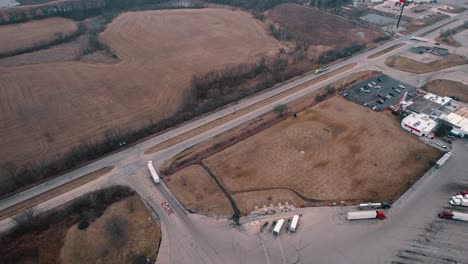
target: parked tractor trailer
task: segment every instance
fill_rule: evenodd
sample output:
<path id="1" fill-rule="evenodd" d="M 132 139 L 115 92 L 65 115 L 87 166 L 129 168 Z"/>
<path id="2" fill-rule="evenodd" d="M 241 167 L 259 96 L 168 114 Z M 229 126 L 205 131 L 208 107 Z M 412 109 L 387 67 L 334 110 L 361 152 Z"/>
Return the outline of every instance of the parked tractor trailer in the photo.
<path id="1" fill-rule="evenodd" d="M 347 212 L 347 220 L 355 220 L 374 219 L 385 219 L 386 217 L 386 215 L 381 211 L 359 211 L 357 212 Z"/>
<path id="2" fill-rule="evenodd" d="M 367 203 L 359 204 L 357 207 L 358 210 L 364 210 L 381 209 L 387 209 L 391 208 L 391 206 L 390 204 L 386 202 L 374 203 L 368 202 L 370 203 Z"/>
<path id="3" fill-rule="evenodd" d="M 468 207 L 468 195 L 457 195 L 453 197 L 452 198 L 449 202 L 451 205 L 462 206 Z"/>
<path id="4" fill-rule="evenodd" d="M 273 234 L 277 236 L 280 234 L 282 227 L 285 221 L 283 220 L 285 219 L 280 219 L 276 224 L 275 228 L 274 226 Z"/>
<path id="5" fill-rule="evenodd" d="M 438 214 L 439 218 L 445 219 L 449 219 L 463 221 L 468 222 L 468 214 L 464 213 L 457 212 L 453 211 L 454 212 L 448 211 L 444 211 Z"/>

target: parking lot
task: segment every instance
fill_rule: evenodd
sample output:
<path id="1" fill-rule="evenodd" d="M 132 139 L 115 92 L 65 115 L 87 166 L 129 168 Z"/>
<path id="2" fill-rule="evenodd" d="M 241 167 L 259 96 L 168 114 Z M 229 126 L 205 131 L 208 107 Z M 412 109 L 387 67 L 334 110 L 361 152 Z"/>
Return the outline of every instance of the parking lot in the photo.
<path id="1" fill-rule="evenodd" d="M 410 98 L 414 96 L 413 92 L 417 89 L 415 87 L 397 80 L 385 75 L 381 75 L 369 79 L 353 86 L 342 92 L 342 95 L 352 101 L 370 108 L 376 111 L 378 111 L 389 108 L 391 106 L 395 106 L 405 93 L 408 92 L 407 98 Z"/>

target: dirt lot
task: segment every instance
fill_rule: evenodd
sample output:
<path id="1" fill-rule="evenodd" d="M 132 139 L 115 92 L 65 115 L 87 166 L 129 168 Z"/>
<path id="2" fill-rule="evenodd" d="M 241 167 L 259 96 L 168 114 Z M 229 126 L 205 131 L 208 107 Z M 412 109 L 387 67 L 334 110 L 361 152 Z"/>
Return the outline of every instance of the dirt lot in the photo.
<path id="1" fill-rule="evenodd" d="M 459 97 L 461 101 L 468 102 L 468 85 L 459 82 L 448 80 L 438 79 L 440 80 L 434 80 L 430 82 L 423 86 L 423 89 L 432 93 L 443 96 L 455 96 Z"/>
<path id="2" fill-rule="evenodd" d="M 133 196 L 113 204 L 105 211 L 103 215 L 94 222 L 85 230 L 79 230 L 76 225 L 72 226 L 67 233 L 63 249 L 63 259 L 64 263 L 132 263 L 135 256 L 149 256 L 153 262 L 155 261 L 161 234 L 158 224 L 154 222 L 150 214 L 137 196 Z M 124 234 L 122 235 L 111 234 L 109 228 L 110 223 L 116 218 L 121 220 L 116 221 L 114 229 L 118 230 L 117 226 L 121 223 Z"/>
<path id="3" fill-rule="evenodd" d="M 84 141 L 93 140 L 110 128 L 133 129 L 168 116 L 177 111 L 188 90 L 193 73 L 201 73 L 228 65 L 255 61 L 257 57 L 277 47 L 278 42 L 268 35 L 261 24 L 245 12 L 220 9 L 202 9 L 200 10 L 184 10 L 129 12 L 121 15 L 112 22 L 102 36 L 121 60 L 118 64 L 95 64 L 79 62 L 64 62 L 0 68 L 0 158 L 3 162 L 24 163 L 55 157 Z"/>
<path id="4" fill-rule="evenodd" d="M 4 26 L 0 27 L 0 49 L 0 53 L 4 53 L 24 48 L 31 47 L 38 43 L 43 42 L 47 43 L 53 39 L 56 33 L 61 33 L 65 35 L 69 34 L 77 30 L 77 25 L 73 20 L 61 18 L 50 18 L 26 23 Z"/>
<path id="5" fill-rule="evenodd" d="M 372 43 L 373 38 L 383 35 L 383 33 L 355 24 L 345 19 L 322 12 L 317 11 L 303 6 L 292 4 L 283 4 L 274 8 L 269 12 L 268 16 L 273 22 L 277 23 L 286 30 L 292 33 L 295 38 L 304 40 L 311 45 L 318 46 L 324 46 L 323 49 L 331 47 L 343 47 L 350 44 L 360 42 Z"/>
<path id="6" fill-rule="evenodd" d="M 199 214 L 210 215 L 232 216 L 233 212 L 232 208 L 228 200 L 216 183 L 200 165 L 192 165 L 168 177 L 163 177 L 164 181 L 178 199 L 186 208 Z"/>
<path id="7" fill-rule="evenodd" d="M 350 102 L 340 96 L 336 96 L 306 111 L 299 114 L 297 118 L 292 117 L 233 146 L 208 158 L 204 161 L 230 192 L 239 193 L 251 190 L 270 188 L 290 188 L 311 199 L 334 201 L 345 200 L 363 201 L 368 200 L 390 200 L 396 197 L 407 188 L 407 184 L 415 181 L 428 166 L 428 162 L 435 159 L 439 153 L 400 128 L 399 123 L 390 113 L 377 113 Z M 419 161 L 415 158 L 419 155 L 423 156 Z"/>
<path id="8" fill-rule="evenodd" d="M 414 32 L 422 28 L 450 17 L 444 14 L 437 14 L 430 17 L 422 19 L 416 19 L 404 25 L 405 30 L 404 33 L 407 34 Z"/>
<path id="9" fill-rule="evenodd" d="M 402 71 L 414 73 L 421 74 L 427 73 L 444 69 L 460 65 L 466 64 L 467 60 L 461 56 L 454 54 L 450 54 L 450 55 L 442 57 L 438 60 L 430 63 L 424 63 L 420 62 L 401 56 L 391 56 L 385 60 L 385 64 L 390 67 L 395 68 Z"/>

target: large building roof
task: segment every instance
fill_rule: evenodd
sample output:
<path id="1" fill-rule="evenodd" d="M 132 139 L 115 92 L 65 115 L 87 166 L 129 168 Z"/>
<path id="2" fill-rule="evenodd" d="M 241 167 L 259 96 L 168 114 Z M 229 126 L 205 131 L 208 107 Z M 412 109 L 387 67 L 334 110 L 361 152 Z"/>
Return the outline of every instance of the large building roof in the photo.
<path id="1" fill-rule="evenodd" d="M 414 113 L 409 115 L 402 120 L 402 125 L 413 129 L 416 129 L 422 132 L 431 131 L 438 125 L 438 123 L 425 114 L 414 114 Z"/>
<path id="2" fill-rule="evenodd" d="M 434 94 L 428 93 L 423 96 L 424 97 L 419 97 L 406 107 L 406 109 L 419 114 L 424 114 L 431 115 L 434 111 L 438 110 L 443 106 L 447 105 L 451 100 L 451 98 L 449 97 L 442 97 Z"/>
<path id="3" fill-rule="evenodd" d="M 460 129 L 464 131 L 468 131 L 468 118 L 466 118 L 457 114 L 454 113 L 450 113 L 442 118 L 443 120 Z"/>

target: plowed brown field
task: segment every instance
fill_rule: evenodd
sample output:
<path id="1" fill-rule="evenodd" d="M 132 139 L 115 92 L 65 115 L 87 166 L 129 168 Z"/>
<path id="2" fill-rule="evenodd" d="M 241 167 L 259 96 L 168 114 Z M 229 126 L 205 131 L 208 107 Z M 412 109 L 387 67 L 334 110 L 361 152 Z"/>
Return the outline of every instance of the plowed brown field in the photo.
<path id="1" fill-rule="evenodd" d="M 184 10 L 129 12 L 121 15 L 112 22 L 102 36 L 121 60 L 118 64 L 94 64 L 78 62 L 66 62 L 9 67 L 0 67 L 0 147 L 0 161 L 22 163 L 52 158 L 86 140 L 95 138 L 110 128 L 132 129 L 148 123 L 150 119 L 156 121 L 172 114 L 178 109 L 186 94 L 193 74 L 205 72 L 232 64 L 244 63 L 257 60 L 258 56 L 271 50 L 279 44 L 267 34 L 262 25 L 246 12 L 221 9 L 202 9 L 198 10 Z"/>
<path id="2" fill-rule="evenodd" d="M 336 96 L 301 113 L 296 117 L 291 117 L 263 131 L 204 160 L 204 162 L 232 195 L 248 192 L 272 189 L 291 189 L 310 199 L 321 201 L 358 201 L 394 199 L 418 179 L 429 166 L 429 162 L 438 158 L 439 151 L 424 144 L 416 137 L 401 129 L 397 120 L 389 113 L 378 113 L 351 102 L 340 96 Z"/>
<path id="3" fill-rule="evenodd" d="M 73 20 L 61 18 L 51 18 L 26 23 L 4 26 L 0 26 L 0 53 L 8 52 L 24 48 L 29 48 L 40 42 L 49 42 L 54 38 L 54 34 L 59 32 L 66 35 L 77 30 L 77 25 Z"/>

